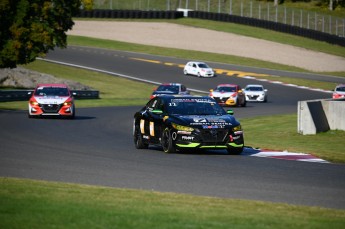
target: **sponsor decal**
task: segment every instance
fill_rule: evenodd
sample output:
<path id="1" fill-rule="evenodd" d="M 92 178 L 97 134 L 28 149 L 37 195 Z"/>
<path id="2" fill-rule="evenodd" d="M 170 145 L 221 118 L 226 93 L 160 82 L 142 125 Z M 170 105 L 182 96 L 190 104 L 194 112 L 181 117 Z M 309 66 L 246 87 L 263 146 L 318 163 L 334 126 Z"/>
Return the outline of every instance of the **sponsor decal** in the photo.
<path id="1" fill-rule="evenodd" d="M 146 139 L 150 139 L 150 137 L 146 135 L 143 135 L 143 138 Z"/>
<path id="2" fill-rule="evenodd" d="M 193 120 L 195 123 L 206 122 L 207 122 L 206 118 L 193 118 Z"/>
<path id="3" fill-rule="evenodd" d="M 178 134 L 191 135 L 192 133 L 188 131 L 177 131 L 177 135 Z"/>
<path id="4" fill-rule="evenodd" d="M 151 136 L 155 136 L 154 129 L 154 122 L 150 122 L 150 134 Z"/>
<path id="5" fill-rule="evenodd" d="M 202 128 L 205 129 L 216 129 L 220 127 L 217 125 L 203 125 Z"/>
<path id="6" fill-rule="evenodd" d="M 236 135 L 242 135 L 243 133 L 243 131 L 237 131 L 233 133 Z"/>
<path id="7" fill-rule="evenodd" d="M 146 133 L 145 132 L 144 128 L 145 122 L 145 121 L 146 120 L 142 119 L 140 121 L 140 129 L 142 134 Z"/>
<path id="8" fill-rule="evenodd" d="M 192 136 L 182 136 L 181 139 L 183 140 L 190 141 L 191 141 L 195 138 Z"/>

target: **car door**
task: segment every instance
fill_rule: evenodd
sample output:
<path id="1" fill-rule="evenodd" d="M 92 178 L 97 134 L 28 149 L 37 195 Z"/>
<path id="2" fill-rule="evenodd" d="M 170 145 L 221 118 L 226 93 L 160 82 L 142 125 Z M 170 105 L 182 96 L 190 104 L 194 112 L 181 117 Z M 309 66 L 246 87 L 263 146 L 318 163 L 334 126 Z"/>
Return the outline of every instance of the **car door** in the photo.
<path id="1" fill-rule="evenodd" d="M 150 137 L 150 142 L 155 143 L 159 143 L 161 137 L 163 120 L 163 115 L 164 103 L 162 99 L 160 98 L 156 98 L 152 100 L 150 104 L 148 104 L 147 111 L 146 110 L 147 117 L 145 121 L 145 125 L 144 130 L 145 128 L 145 134 Z"/>

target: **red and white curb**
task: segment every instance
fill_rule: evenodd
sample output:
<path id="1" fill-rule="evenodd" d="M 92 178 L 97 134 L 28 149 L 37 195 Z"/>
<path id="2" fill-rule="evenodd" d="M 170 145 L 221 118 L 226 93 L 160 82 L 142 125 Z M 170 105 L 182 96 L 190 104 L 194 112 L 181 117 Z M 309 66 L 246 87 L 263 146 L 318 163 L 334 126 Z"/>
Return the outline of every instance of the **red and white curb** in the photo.
<path id="1" fill-rule="evenodd" d="M 243 78 L 256 80 L 259 81 L 266 82 L 274 84 L 280 84 L 285 86 L 294 87 L 296 88 L 309 90 L 314 91 L 322 92 L 331 94 L 333 91 L 326 90 L 322 89 L 306 87 L 307 86 L 301 86 L 293 84 L 286 83 L 279 81 L 275 81 L 264 79 L 258 78 L 251 76 L 244 76 Z"/>
<path id="2" fill-rule="evenodd" d="M 246 147 L 245 147 L 243 152 L 241 155 L 249 156 L 262 157 L 278 159 L 291 160 L 297 161 L 312 162 L 325 163 L 329 163 L 328 161 L 321 159 L 309 154 L 303 153 L 299 153 L 283 151 L 265 150 L 257 149 Z"/>

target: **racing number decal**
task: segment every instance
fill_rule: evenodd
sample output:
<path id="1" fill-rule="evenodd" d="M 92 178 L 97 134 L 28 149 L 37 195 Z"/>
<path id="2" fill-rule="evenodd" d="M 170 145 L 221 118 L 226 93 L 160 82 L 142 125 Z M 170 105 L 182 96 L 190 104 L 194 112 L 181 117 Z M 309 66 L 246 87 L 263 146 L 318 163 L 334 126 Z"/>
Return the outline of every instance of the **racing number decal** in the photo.
<path id="1" fill-rule="evenodd" d="M 154 136 L 154 122 L 150 122 L 150 135 L 153 136 Z"/>
<path id="2" fill-rule="evenodd" d="M 142 119 L 140 121 L 140 129 L 142 134 L 145 134 L 145 128 L 144 130 L 145 125 L 145 121 L 146 120 Z"/>

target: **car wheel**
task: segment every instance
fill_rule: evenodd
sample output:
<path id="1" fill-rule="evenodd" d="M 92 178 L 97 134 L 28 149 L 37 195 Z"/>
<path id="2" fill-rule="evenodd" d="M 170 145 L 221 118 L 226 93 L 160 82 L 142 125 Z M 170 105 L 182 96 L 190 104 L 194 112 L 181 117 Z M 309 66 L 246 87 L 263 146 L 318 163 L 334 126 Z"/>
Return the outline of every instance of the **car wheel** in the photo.
<path id="1" fill-rule="evenodd" d="M 230 148 L 229 146 L 227 149 L 228 154 L 233 155 L 240 155 L 242 153 L 243 149 L 243 147 L 236 148 L 232 147 Z"/>
<path id="2" fill-rule="evenodd" d="M 199 73 L 198 71 L 197 75 L 200 79 L 201 76 L 200 71 Z"/>
<path id="3" fill-rule="evenodd" d="M 187 75 L 188 75 L 188 74 L 187 70 L 184 70 L 184 74 Z"/>
<path id="4" fill-rule="evenodd" d="M 174 153 L 176 152 L 176 148 L 175 148 L 171 134 L 171 130 L 170 132 L 169 128 L 165 128 L 162 134 L 161 143 L 163 150 L 166 153 Z"/>
<path id="5" fill-rule="evenodd" d="M 134 134 L 134 143 L 136 148 L 139 149 L 146 149 L 148 148 L 148 144 L 144 142 L 143 137 L 140 131 L 139 126 L 136 125 L 135 127 Z"/>

